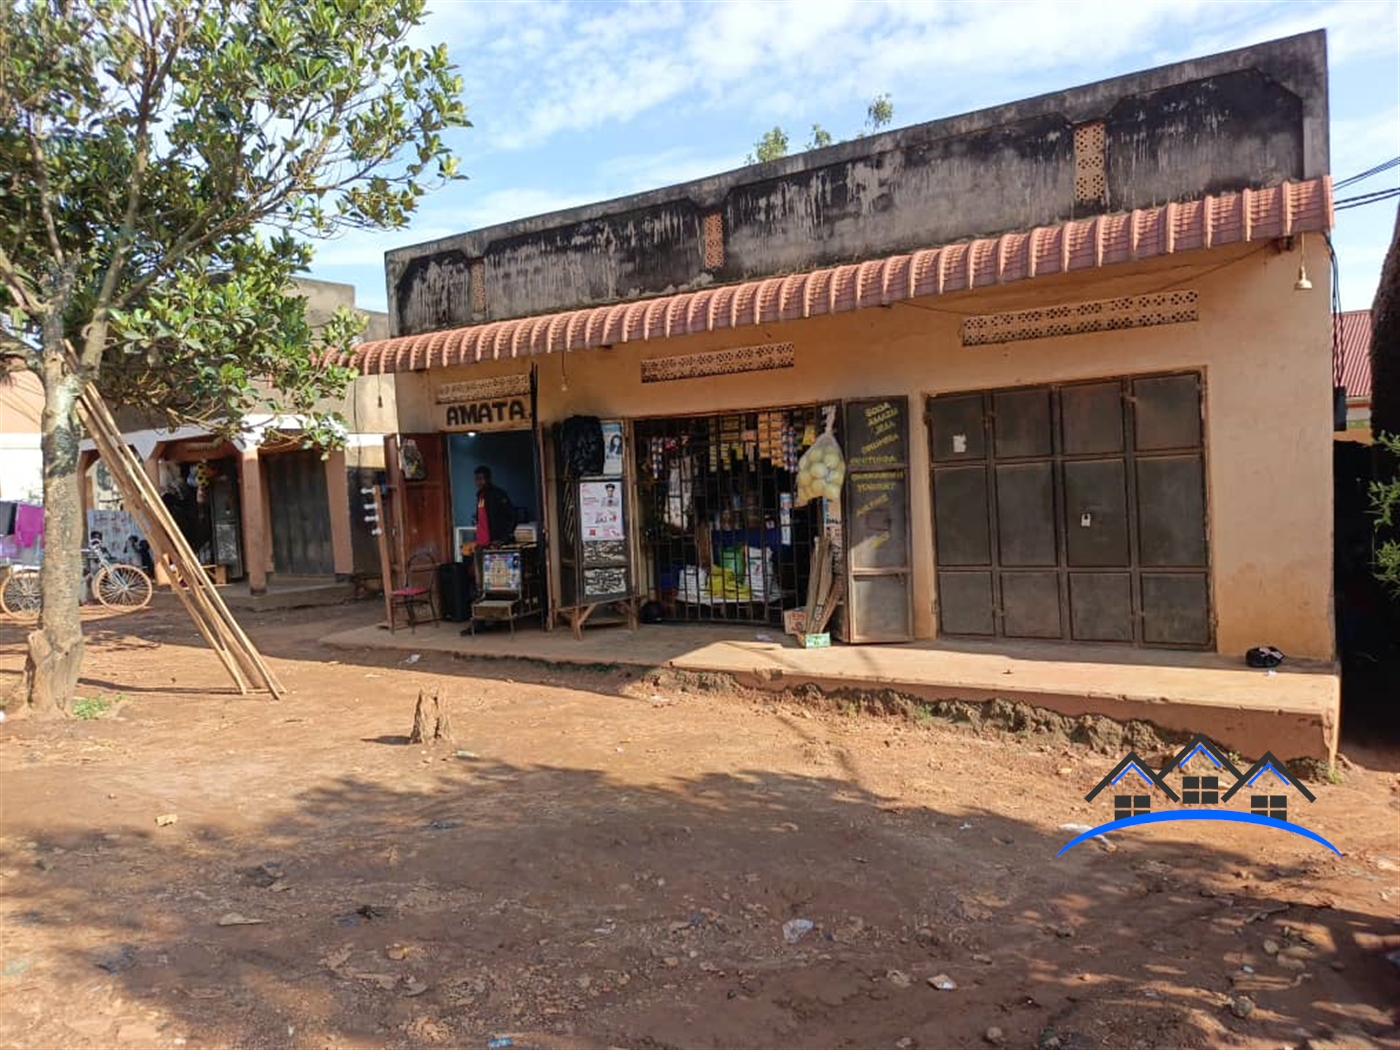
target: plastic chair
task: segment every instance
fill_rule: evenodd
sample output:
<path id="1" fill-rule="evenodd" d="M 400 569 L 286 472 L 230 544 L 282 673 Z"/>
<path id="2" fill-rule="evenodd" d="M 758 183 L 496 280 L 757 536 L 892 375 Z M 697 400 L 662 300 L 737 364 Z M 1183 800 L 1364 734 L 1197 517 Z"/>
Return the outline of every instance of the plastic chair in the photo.
<path id="1" fill-rule="evenodd" d="M 419 622 L 435 623 L 440 620 L 437 596 L 437 561 L 430 552 L 422 551 L 411 556 L 404 571 L 401 586 L 391 591 L 391 633 L 397 629 L 397 610 L 402 609 L 411 631 L 415 630 Z M 420 621 L 418 609 L 425 606 L 430 610 L 430 619 Z"/>

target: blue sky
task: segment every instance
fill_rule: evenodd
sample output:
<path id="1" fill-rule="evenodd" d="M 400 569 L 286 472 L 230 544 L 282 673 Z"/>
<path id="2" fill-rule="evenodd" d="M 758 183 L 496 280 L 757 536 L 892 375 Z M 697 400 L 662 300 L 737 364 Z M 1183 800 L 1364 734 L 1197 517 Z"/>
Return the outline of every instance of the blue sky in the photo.
<path id="1" fill-rule="evenodd" d="M 810 0 L 806 2 L 622 3 L 440 0 L 412 38 L 419 44 L 446 42 L 465 80 L 464 95 L 474 127 L 451 134 L 468 178 L 427 198 L 407 230 L 353 234 L 319 245 L 312 276 L 355 284 L 360 307 L 384 309 L 383 251 L 552 210 L 655 188 L 738 167 L 764 129 L 781 124 L 799 149 L 814 121 L 841 138 L 859 131 L 868 99 L 886 91 L 893 97 L 896 128 L 1316 28 L 1328 29 L 1332 171 L 1339 180 L 1400 154 L 1400 3 L 1393 0 L 1264 3 L 1137 0 L 1117 3 L 919 2 L 915 0 Z M 1393 201 L 1339 212 L 1336 234 L 1344 309 L 1368 308 L 1396 217 Z M 1400 171 L 1393 170 L 1338 193 L 1339 197 L 1397 185 Z"/>

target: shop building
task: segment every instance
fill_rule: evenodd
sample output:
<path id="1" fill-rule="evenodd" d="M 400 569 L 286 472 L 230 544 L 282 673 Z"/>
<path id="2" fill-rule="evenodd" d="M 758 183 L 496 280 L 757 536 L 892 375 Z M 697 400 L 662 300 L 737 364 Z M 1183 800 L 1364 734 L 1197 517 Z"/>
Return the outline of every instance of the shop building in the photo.
<path id="1" fill-rule="evenodd" d="M 1330 479 L 1334 384 L 1325 236 L 1331 225 L 1325 36 L 1317 32 L 900 130 L 665 189 L 485 229 L 386 254 L 391 338 L 361 344 L 349 359 L 367 376 L 394 375 L 399 433 L 385 444 L 396 558 L 454 559 L 476 522 L 471 473 L 486 464 L 517 506 L 525 559 L 538 559 L 545 621 L 597 598 L 635 596 L 666 622 L 719 620 L 775 626 L 805 599 L 813 547 L 824 532 L 836 541 L 847 595 L 836 633 L 851 642 L 957 639 L 1054 642 L 1240 653 L 1254 644 L 1275 644 L 1295 658 L 1333 658 Z M 807 476 L 820 495 L 802 505 L 798 462 L 828 430 L 842 449 L 841 468 Z M 579 436 L 594 430 L 604 446 L 599 462 L 577 463 Z"/>
<path id="2" fill-rule="evenodd" d="M 19 370 L 0 377 L 0 500 L 42 502 L 43 477 L 40 441 L 40 422 L 44 401 L 42 386 L 37 376 L 27 371 Z"/>
<path id="3" fill-rule="evenodd" d="M 243 582 L 252 595 L 264 594 L 273 579 L 343 582 L 357 576 L 378 578 L 376 547 L 359 511 L 358 488 L 384 480 L 384 436 L 396 431 L 394 376 L 358 377 L 340 402 L 320 407 L 340 412 L 348 427 L 344 447 L 323 457 L 322 450 L 303 448 L 298 435 L 305 423 L 295 416 L 259 415 L 245 420 L 243 430 L 233 440 L 193 425 L 173 430 L 150 428 L 131 410 L 117 413 L 127 443 L 135 450 L 189 544 L 220 582 Z M 354 308 L 354 286 L 299 278 L 296 291 L 307 299 L 307 318 L 315 328 L 342 307 Z M 102 506 L 102 467 L 90 440 L 83 445 L 84 498 L 88 510 Z M 366 339 L 382 338 L 388 330 L 384 313 L 361 311 L 367 318 Z"/>
<path id="4" fill-rule="evenodd" d="M 1370 444 L 1373 439 L 1371 428 L 1372 375 L 1371 362 L 1372 314 L 1370 310 L 1355 310 L 1338 314 L 1334 320 L 1335 351 L 1341 366 L 1341 385 L 1344 392 L 1346 411 L 1346 427 L 1338 432 L 1337 439 Z"/>

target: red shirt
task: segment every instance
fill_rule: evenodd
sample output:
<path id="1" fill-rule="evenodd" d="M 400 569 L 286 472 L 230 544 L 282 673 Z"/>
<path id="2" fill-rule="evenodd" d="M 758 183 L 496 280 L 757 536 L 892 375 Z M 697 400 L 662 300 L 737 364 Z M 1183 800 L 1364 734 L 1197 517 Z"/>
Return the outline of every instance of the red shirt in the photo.
<path id="1" fill-rule="evenodd" d="M 489 526 L 489 519 L 486 507 L 486 502 L 484 494 L 479 494 L 477 509 L 476 540 L 477 545 L 482 547 L 490 545 L 491 540 Z"/>

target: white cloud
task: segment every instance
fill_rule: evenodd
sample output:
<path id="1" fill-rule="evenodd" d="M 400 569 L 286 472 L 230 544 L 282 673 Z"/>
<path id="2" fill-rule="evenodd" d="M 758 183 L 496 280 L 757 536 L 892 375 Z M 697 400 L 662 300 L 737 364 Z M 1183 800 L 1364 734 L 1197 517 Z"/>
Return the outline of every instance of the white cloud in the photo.
<path id="1" fill-rule="evenodd" d="M 611 157 L 597 166 L 595 173 L 603 196 L 615 196 L 667 187 L 727 171 L 737 166 L 735 157 L 702 155 L 687 147 L 674 147 L 653 153 L 633 153 Z"/>
<path id="2" fill-rule="evenodd" d="M 952 115 L 968 106 L 1021 98 L 1020 84 L 1050 78 L 1052 89 L 1143 67 L 1143 52 L 1156 50 L 1161 63 L 1317 28 L 1328 27 L 1333 61 L 1394 50 L 1396 4 L 1345 2 L 1274 5 L 1205 3 L 1201 0 L 1152 0 L 1109 6 L 1099 3 L 934 3 L 831 0 L 805 5 L 765 2 L 697 4 L 662 2 L 613 6 L 573 3 L 450 4 L 433 7 L 424 34 L 448 40 L 463 70 L 478 126 L 491 148 L 514 150 L 540 145 L 557 135 L 623 124 L 651 111 L 703 103 L 746 111 L 757 121 L 832 122 L 847 114 L 853 131 L 868 96 L 887 89 L 927 119 L 930 110 Z"/>
<path id="3" fill-rule="evenodd" d="M 1326 28 L 1334 84 L 1332 146 L 1334 172 L 1348 176 L 1394 154 L 1400 109 L 1394 74 L 1399 5 L 1389 2 L 1219 3 L 1202 0 L 1143 0 L 1134 3 L 930 2 L 923 0 L 823 0 L 819 3 L 685 3 L 669 0 L 609 5 L 580 0 L 463 3 L 437 0 L 411 39 L 419 45 L 447 41 L 465 79 L 465 96 L 475 128 L 454 138 L 473 180 L 429 199 L 409 234 L 352 235 L 320 249 L 317 268 L 357 268 L 379 262 L 385 249 L 710 175 L 734 168 L 762 130 L 781 123 L 800 149 L 814 120 L 841 138 L 859 129 L 869 97 L 888 90 L 901 126 L 1318 28 Z M 1384 208 L 1344 212 L 1337 239 L 1346 272 L 1371 266 L 1375 249 L 1360 228 Z M 1343 111 L 1334 87 L 1343 71 L 1362 61 L 1382 70 L 1372 93 Z"/>

